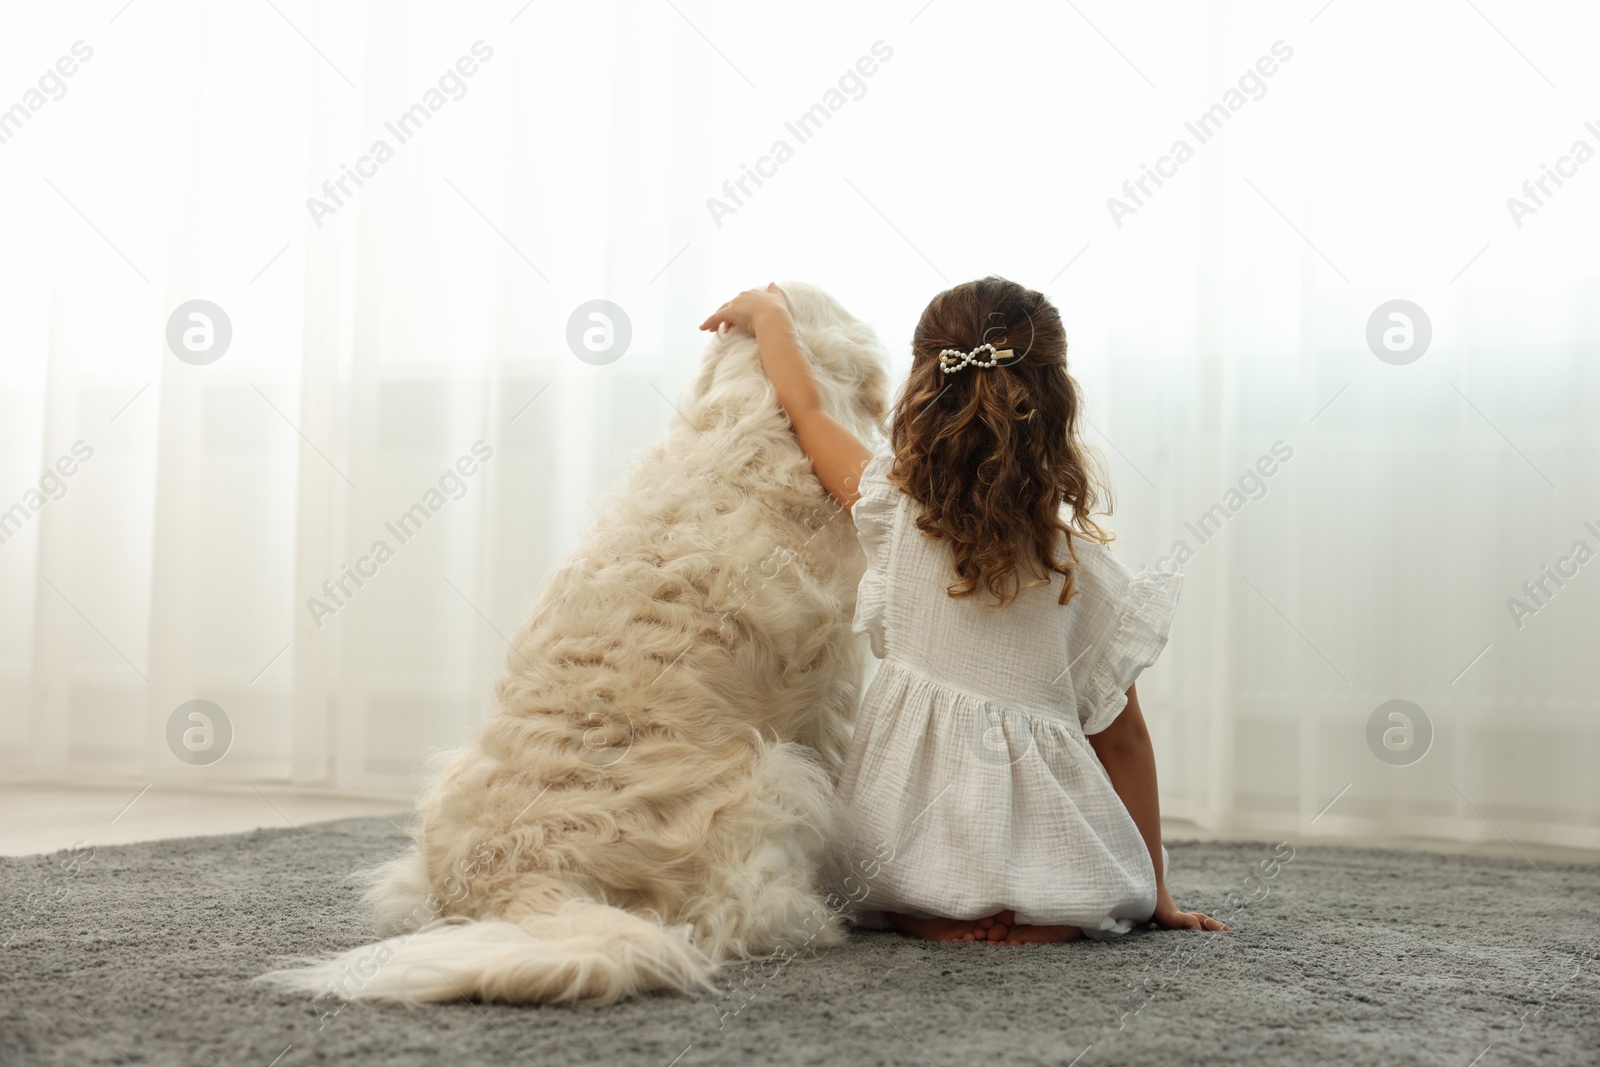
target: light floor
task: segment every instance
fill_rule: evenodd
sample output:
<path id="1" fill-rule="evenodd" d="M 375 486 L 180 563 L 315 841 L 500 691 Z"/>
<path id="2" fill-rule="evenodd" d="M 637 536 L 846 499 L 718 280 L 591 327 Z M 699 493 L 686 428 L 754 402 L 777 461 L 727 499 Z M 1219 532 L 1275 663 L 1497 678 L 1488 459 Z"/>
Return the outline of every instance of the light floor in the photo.
<path id="1" fill-rule="evenodd" d="M 358 816 L 389 815 L 399 819 L 409 806 L 403 802 L 308 793 L 279 788 L 246 786 L 225 789 L 193 790 L 156 784 L 142 791 L 138 786 L 105 786 L 47 783 L 0 783 L 0 855 L 27 855 L 72 847 L 79 842 L 95 847 L 166 838 L 237 833 L 260 828 L 288 828 L 321 821 Z"/>
<path id="2" fill-rule="evenodd" d="M 237 833 L 259 828 L 296 828 L 305 824 L 341 818 L 384 815 L 401 822 L 410 807 L 402 801 L 310 793 L 283 788 L 246 786 L 198 790 L 156 785 L 142 791 L 135 787 L 48 783 L 0 783 L 0 855 L 28 855 L 85 845 L 102 846 L 166 838 Z M 1600 851 L 1531 844 L 1513 845 L 1505 841 L 1473 842 L 1391 837 L 1353 837 L 1334 840 L 1319 838 L 1312 843 L 1339 847 L 1400 849 L 1559 862 L 1600 863 Z M 1262 834 L 1232 834 L 1207 831 L 1183 820 L 1163 820 L 1164 835 L 1173 840 L 1262 839 Z"/>

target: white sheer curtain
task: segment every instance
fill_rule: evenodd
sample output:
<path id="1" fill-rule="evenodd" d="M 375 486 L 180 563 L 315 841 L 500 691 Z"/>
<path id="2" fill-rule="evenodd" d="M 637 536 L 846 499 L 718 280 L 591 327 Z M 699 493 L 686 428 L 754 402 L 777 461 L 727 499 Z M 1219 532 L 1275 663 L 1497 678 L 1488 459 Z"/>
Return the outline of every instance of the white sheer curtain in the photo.
<path id="1" fill-rule="evenodd" d="M 1163 660 L 1139 683 L 1161 760 L 1166 810 L 1224 830 L 1315 835 L 1403 833 L 1600 845 L 1600 737 L 1592 647 L 1600 568 L 1572 556 L 1576 541 L 1600 550 L 1595 468 L 1597 163 L 1577 162 L 1575 141 L 1600 149 L 1590 10 L 1576 4 L 1167 3 L 809 5 L 789 11 L 699 0 L 599 4 L 107 3 L 12 12 L 3 57 L 0 186 L 11 205 L 0 255 L 0 509 L 21 506 L 0 529 L 0 765 L 9 776 L 171 783 L 276 781 L 359 793 L 408 795 L 423 749 L 468 738 L 487 716 L 508 633 L 637 447 L 662 432 L 702 346 L 693 324 L 737 289 L 791 277 L 820 283 L 878 326 L 900 362 L 921 306 L 945 285 L 993 271 L 1045 290 L 1063 309 L 1092 427 L 1115 486 L 1122 558 L 1187 573 L 1182 615 Z M 1413 301 L 1432 323 L 1430 347 L 1412 363 L 1384 362 L 1368 347 L 1368 318 L 1390 300 Z M 566 340 L 575 308 L 601 298 L 625 310 L 632 342 L 609 364 L 580 361 Z M 179 359 L 165 336 L 175 311 L 197 299 L 224 310 L 232 341 L 212 363 Z M 179 758 L 168 724 L 193 699 L 220 707 L 232 734 L 223 759 Z M 1380 714 L 1399 751 L 1368 740 L 1375 710 L 1409 700 L 1413 746 Z"/>

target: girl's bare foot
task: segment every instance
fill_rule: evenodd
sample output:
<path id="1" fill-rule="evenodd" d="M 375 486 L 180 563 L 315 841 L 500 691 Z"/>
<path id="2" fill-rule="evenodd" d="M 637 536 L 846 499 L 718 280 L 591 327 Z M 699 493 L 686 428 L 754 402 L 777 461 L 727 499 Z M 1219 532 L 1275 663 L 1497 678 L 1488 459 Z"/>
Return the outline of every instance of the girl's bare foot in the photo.
<path id="1" fill-rule="evenodd" d="M 1015 916 L 1013 910 L 1005 909 L 993 915 L 975 920 L 973 929 L 962 937 L 962 941 L 983 941 L 991 943 L 1000 943 L 1005 939 L 1015 921 Z"/>
<path id="2" fill-rule="evenodd" d="M 1066 942 L 1084 937 L 1080 927 L 1066 925 L 1018 925 L 1011 928 L 1008 935 L 999 943 L 1009 945 Z"/>
<path id="3" fill-rule="evenodd" d="M 998 943 L 1006 937 L 1014 920 L 1014 914 L 1009 910 L 975 920 L 964 920 L 941 918 L 919 918 L 891 912 L 884 912 L 885 917 L 894 928 L 905 934 L 930 940 L 960 942 L 983 942 Z"/>
<path id="4" fill-rule="evenodd" d="M 962 941 L 976 929 L 976 921 L 941 918 L 920 918 L 886 911 L 885 917 L 896 930 L 909 935 L 929 940 L 944 941 Z"/>

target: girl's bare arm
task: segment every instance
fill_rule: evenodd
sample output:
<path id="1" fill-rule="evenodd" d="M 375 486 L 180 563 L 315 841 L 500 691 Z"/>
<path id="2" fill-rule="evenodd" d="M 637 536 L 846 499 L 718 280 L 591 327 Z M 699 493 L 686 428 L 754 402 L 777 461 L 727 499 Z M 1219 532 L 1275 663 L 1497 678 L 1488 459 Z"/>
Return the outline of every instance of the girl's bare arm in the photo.
<path id="1" fill-rule="evenodd" d="M 1161 845 L 1160 815 L 1155 763 L 1151 741 L 1137 698 L 1136 687 L 1129 686 L 1125 710 L 1105 730 L 1087 737 L 1145 841 L 1153 863 L 1158 892 L 1152 921 L 1161 927 L 1212 930 L 1227 930 L 1227 925 L 1200 912 L 1184 912 L 1177 908 L 1165 883 Z"/>
<path id="2" fill-rule="evenodd" d="M 748 331 L 756 337 L 763 367 L 792 426 L 799 445 L 810 460 L 821 485 L 847 511 L 859 496 L 859 475 L 873 454 L 864 443 L 823 408 L 822 394 L 780 290 L 772 283 L 764 290 L 747 290 L 721 307 L 702 323 L 701 330 L 715 330 L 726 324 Z"/>

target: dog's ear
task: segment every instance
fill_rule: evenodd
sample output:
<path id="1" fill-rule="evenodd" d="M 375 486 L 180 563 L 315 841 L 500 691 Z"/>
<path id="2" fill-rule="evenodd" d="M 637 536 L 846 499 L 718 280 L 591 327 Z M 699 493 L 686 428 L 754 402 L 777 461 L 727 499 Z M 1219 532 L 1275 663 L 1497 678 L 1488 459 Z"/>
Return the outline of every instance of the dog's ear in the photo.
<path id="1" fill-rule="evenodd" d="M 888 430 L 886 422 L 888 410 L 887 377 L 880 372 L 869 376 L 861 385 L 859 393 L 861 405 L 874 426 L 881 435 L 888 436 Z"/>
<path id="2" fill-rule="evenodd" d="M 887 401 L 885 393 L 884 384 L 880 379 L 864 384 L 862 398 L 863 406 L 874 422 L 881 423 L 887 411 Z"/>

